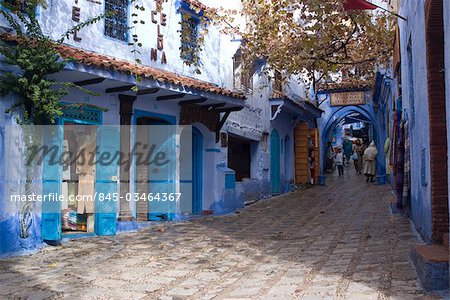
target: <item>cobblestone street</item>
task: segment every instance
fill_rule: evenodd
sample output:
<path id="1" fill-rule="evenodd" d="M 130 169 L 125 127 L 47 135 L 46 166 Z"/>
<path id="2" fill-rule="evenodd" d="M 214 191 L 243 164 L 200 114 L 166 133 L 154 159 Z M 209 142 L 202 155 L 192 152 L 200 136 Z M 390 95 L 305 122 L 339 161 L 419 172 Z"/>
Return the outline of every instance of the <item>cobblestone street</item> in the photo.
<path id="1" fill-rule="evenodd" d="M 344 178 L 329 175 L 326 187 L 316 187 L 260 202 L 230 216 L 212 217 L 181 223 L 159 225 L 140 231 L 107 238 L 98 237 L 68 241 L 59 247 L 47 247 L 35 255 L 13 258 L 0 261 L 0 299 L 45 299 L 49 298 L 98 299 L 292 299 L 435 299 L 421 290 L 409 258 L 410 245 L 414 242 L 415 236 L 407 219 L 390 214 L 389 205 L 391 191 L 389 187 L 366 183 L 364 177 L 354 175 L 348 166 Z"/>

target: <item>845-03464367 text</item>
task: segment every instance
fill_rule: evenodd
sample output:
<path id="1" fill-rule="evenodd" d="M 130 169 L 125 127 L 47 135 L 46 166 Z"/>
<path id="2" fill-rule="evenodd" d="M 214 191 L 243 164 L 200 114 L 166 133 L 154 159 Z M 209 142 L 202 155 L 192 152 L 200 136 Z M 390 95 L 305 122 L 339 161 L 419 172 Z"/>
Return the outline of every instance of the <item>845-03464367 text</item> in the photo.
<path id="1" fill-rule="evenodd" d="M 157 202 L 179 202 L 182 193 L 167 193 L 163 192 L 159 193 L 128 193 L 124 195 L 120 195 L 119 193 L 100 193 L 96 192 L 92 195 L 70 195 L 67 197 L 61 194 L 56 193 L 42 194 L 35 194 L 35 193 L 27 195 L 23 194 L 15 194 L 10 196 L 10 202 L 23 202 L 30 201 L 34 202 L 53 201 L 113 201 L 125 200 L 130 202 L 132 201 L 136 202 L 140 201 Z"/>

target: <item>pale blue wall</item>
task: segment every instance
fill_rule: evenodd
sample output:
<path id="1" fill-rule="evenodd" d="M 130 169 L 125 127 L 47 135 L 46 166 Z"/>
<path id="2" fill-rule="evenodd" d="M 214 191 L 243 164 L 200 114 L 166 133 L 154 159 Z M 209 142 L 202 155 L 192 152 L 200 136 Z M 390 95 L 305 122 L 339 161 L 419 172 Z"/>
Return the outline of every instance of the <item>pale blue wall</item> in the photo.
<path id="1" fill-rule="evenodd" d="M 11 201 L 10 195 L 15 194 L 19 195 L 23 194 L 23 186 L 18 179 L 25 178 L 24 169 L 24 165 L 20 162 L 22 157 L 18 150 L 19 148 L 15 134 L 19 133 L 20 127 L 15 123 L 15 118 L 2 113 L 0 113 L 0 257 L 16 254 L 23 254 L 32 252 L 38 249 L 42 244 L 40 229 L 40 203 L 35 203 L 34 209 L 32 213 L 32 225 L 28 231 L 29 237 L 25 239 L 20 238 L 19 233 L 20 233 L 18 212 L 20 208 L 20 203 Z M 14 98 L 10 96 L 1 98 L 0 104 L 0 111 L 2 112 L 12 105 Z"/>
<path id="2" fill-rule="evenodd" d="M 293 122 L 294 115 L 282 111 L 277 117 L 274 121 L 271 121 L 272 128 L 276 129 L 280 136 L 280 143 L 281 147 L 280 158 L 281 193 L 289 192 L 293 188 L 294 178 L 294 150 L 294 120 Z M 287 150 L 285 141 L 287 135 L 290 140 L 289 147 Z M 290 163 L 286 166 L 286 154 L 290 159 Z"/>

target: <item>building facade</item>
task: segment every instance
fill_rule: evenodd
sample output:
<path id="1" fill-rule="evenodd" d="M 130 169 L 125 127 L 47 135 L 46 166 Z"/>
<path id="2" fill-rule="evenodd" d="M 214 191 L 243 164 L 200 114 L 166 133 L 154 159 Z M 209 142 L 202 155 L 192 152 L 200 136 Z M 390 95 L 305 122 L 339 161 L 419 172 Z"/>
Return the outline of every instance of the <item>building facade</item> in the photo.
<path id="1" fill-rule="evenodd" d="M 391 155 L 390 160 L 392 184 L 396 191 L 397 207 L 403 208 L 409 215 L 416 229 L 424 240 L 424 244 L 414 245 L 411 251 L 411 256 L 424 287 L 428 289 L 441 289 L 448 288 L 448 233 L 449 229 L 448 196 L 448 145 L 446 125 L 448 121 L 446 97 L 449 84 L 445 60 L 444 38 L 449 34 L 445 27 L 447 21 L 443 14 L 448 7 L 447 1 L 436 1 L 432 0 L 414 1 L 402 0 L 395 3 L 399 14 L 407 19 L 399 19 L 394 48 L 392 91 L 392 100 L 386 104 L 386 118 L 390 120 Z"/>
<path id="2" fill-rule="evenodd" d="M 99 165 L 83 170 L 76 166 L 64 167 L 50 164 L 45 161 L 35 187 L 38 193 L 48 194 L 115 193 L 121 197 L 115 201 L 97 201 L 91 205 L 83 202 L 77 204 L 44 201 L 34 205 L 32 213 L 25 216 L 21 214 L 22 204 L 10 202 L 11 195 L 24 193 L 24 165 L 12 159 L 21 160 L 19 153 L 14 153 L 17 139 L 8 128 L 16 124 L 15 117 L 1 113 L 2 136 L 0 182 L 0 256 L 32 251 L 42 246 L 42 241 L 57 245 L 62 239 L 86 235 L 113 235 L 120 231 L 135 230 L 155 221 L 183 220 L 193 215 L 230 213 L 252 202 L 294 189 L 294 130 L 299 122 L 309 122 L 320 116 L 320 110 L 306 101 L 304 95 L 296 95 L 295 101 L 283 95 L 283 99 L 274 99 L 271 79 L 261 71 L 265 62 L 254 62 L 255 72 L 243 81 L 236 58 L 241 43 L 221 34 L 217 28 L 210 26 L 201 51 L 197 53 L 200 64 L 190 66 L 185 62 L 191 60 L 193 54 L 186 50 L 198 47 L 182 39 L 180 31 L 194 36 L 199 34 L 203 3 L 191 0 L 147 1 L 143 3 L 144 10 L 137 12 L 134 7 L 118 0 L 88 1 L 65 0 L 49 3 L 49 8 L 37 11 L 44 33 L 56 40 L 68 29 L 90 18 L 113 11 L 117 13 L 71 34 L 68 40 L 56 48 L 63 58 L 73 58 L 63 72 L 50 76 L 55 79 L 71 82 L 95 92 L 96 96 L 74 89 L 60 101 L 65 104 L 71 104 L 58 119 L 59 140 L 46 135 L 46 141 L 63 149 L 79 149 L 82 144 L 89 149 L 130 153 L 138 143 L 145 144 L 158 140 L 152 129 L 140 130 L 144 126 L 151 128 L 170 128 L 174 125 L 187 127 L 186 131 L 173 132 L 167 129 L 170 137 L 158 142 L 177 160 L 171 167 L 153 169 L 141 166 L 135 161 L 127 168 L 120 166 L 106 167 Z M 186 198 L 187 208 L 177 204 L 160 207 L 141 201 L 127 201 L 127 195 L 157 193 L 177 192 Z M 6 21 L 1 18 L 2 42 L 12 46 L 18 42 Z M 15 96 L 11 94 L 1 100 L 2 111 L 14 104 Z M 136 34 L 139 38 L 139 53 L 133 51 L 128 44 Z M 275 108 L 282 114 L 286 114 L 286 120 L 277 119 L 272 112 Z M 136 12 L 139 21 L 133 30 L 128 29 Z M 2 64 L 2 72 L 14 72 L 14 66 Z M 27 238 L 18 234 L 24 222 L 29 222 L 25 230 Z M 298 84 L 291 83 L 284 89 L 303 90 Z M 183 141 L 186 136 L 190 150 L 183 154 Z"/>

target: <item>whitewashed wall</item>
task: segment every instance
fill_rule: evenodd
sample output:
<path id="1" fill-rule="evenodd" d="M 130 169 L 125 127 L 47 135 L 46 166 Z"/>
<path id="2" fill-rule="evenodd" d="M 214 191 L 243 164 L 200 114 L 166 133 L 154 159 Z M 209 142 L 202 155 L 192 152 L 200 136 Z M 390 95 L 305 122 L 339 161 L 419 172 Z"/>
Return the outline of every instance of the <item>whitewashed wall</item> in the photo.
<path id="1" fill-rule="evenodd" d="M 170 0 L 163 4 L 163 13 L 167 15 L 167 26 L 161 26 L 161 32 L 164 36 L 164 49 L 168 63 L 163 65 L 160 61 L 162 52 L 158 51 L 158 62 L 153 62 L 150 57 L 150 49 L 157 47 L 157 25 L 151 22 L 151 12 L 156 6 L 155 1 L 136 1 L 145 7 L 145 12 L 137 11 L 129 5 L 129 22 L 131 22 L 131 12 L 138 12 L 138 20 L 144 20 L 146 24 L 136 24 L 136 32 L 143 45 L 137 57 L 141 60 L 144 65 L 152 66 L 214 83 L 221 86 L 220 75 L 220 63 L 218 54 L 221 48 L 218 30 L 212 26 L 208 27 L 209 33 L 205 40 L 205 46 L 200 58 L 203 64 L 201 68 L 202 74 L 195 74 L 195 68 L 186 66 L 180 58 L 180 49 L 181 44 L 179 31 L 181 27 L 181 15 L 178 10 L 182 0 Z M 103 54 L 112 56 L 134 62 L 135 56 L 129 51 L 133 50 L 124 42 L 110 38 L 104 34 L 104 19 L 95 24 L 84 28 L 76 35 L 83 39 L 78 42 L 71 38 L 65 42 L 70 45 Z M 41 9 L 40 14 L 44 32 L 56 39 L 65 31 L 77 24 L 72 19 L 72 6 L 75 5 L 75 0 L 48 1 L 48 9 Z M 81 22 L 100 15 L 104 13 L 104 3 L 98 4 L 82 0 L 77 2 L 81 12 Z M 131 40 L 131 30 L 129 34 Z M 157 19 L 159 20 L 159 13 Z"/>

